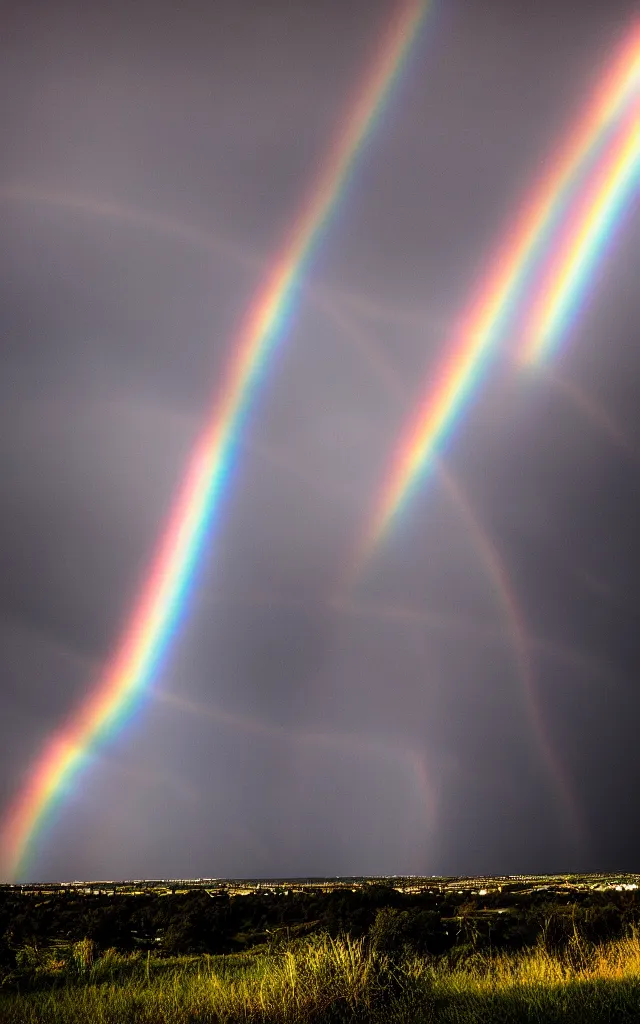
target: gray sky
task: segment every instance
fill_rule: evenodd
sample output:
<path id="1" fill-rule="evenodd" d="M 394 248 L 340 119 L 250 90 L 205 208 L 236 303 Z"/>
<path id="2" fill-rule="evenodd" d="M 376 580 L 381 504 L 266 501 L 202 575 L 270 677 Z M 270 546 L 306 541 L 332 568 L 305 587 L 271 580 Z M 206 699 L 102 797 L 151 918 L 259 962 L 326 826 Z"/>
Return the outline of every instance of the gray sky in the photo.
<path id="1" fill-rule="evenodd" d="M 448 333 L 552 151 L 581 109 L 634 6 L 440 1 L 429 15 L 411 60 L 357 165 L 348 191 L 310 268 L 292 323 L 265 377 L 181 627 L 139 711 L 99 749 L 34 845 L 30 872 L 40 878 L 458 873 L 630 869 L 637 863 L 640 834 L 627 808 L 637 792 L 638 553 L 640 439 L 637 270 L 640 247 L 638 207 L 631 204 L 609 255 L 599 266 L 582 315 L 544 372 L 518 373 L 508 355 L 500 356 L 441 451 L 444 469 L 427 475 L 353 592 L 332 604 L 335 582 L 365 524 L 397 438 L 434 369 Z M 4 13 L 0 58 L 0 164 L 2 371 L 0 378 L 0 653 L 2 689 L 0 804 L 8 807 L 50 737 L 100 677 L 138 593 L 192 445 L 207 414 L 243 315 L 319 167 L 393 4 L 379 1 L 188 3 L 19 4 Z M 500 572 L 512 596 L 509 614 L 496 587 Z"/>

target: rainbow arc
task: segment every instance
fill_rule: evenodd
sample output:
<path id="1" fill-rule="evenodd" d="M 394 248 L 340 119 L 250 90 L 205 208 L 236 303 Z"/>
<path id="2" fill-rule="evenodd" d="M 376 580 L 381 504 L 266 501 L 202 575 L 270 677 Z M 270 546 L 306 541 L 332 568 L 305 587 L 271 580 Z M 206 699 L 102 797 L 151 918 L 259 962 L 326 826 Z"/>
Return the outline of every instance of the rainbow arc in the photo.
<path id="1" fill-rule="evenodd" d="M 602 251 L 602 242 L 636 179 L 637 157 L 637 112 L 640 99 L 640 19 L 631 26 L 581 118 L 566 139 L 515 221 L 511 221 L 491 262 L 488 275 L 480 281 L 473 298 L 463 312 L 430 379 L 423 398 L 411 416 L 398 441 L 370 515 L 337 588 L 339 593 L 352 587 L 425 472 L 436 449 L 452 431 L 485 376 L 496 350 L 540 275 L 544 261 L 565 219 L 570 226 L 566 243 L 542 292 L 535 325 L 524 329 L 529 345 L 521 357 L 528 362 L 536 358 L 560 323 Z M 585 196 L 575 215 L 570 216 L 576 196 Z M 620 122 L 631 126 L 620 130 Z"/>
<path id="2" fill-rule="evenodd" d="M 318 176 L 242 322 L 231 347 L 231 357 L 209 419 L 196 442 L 166 527 L 139 597 L 127 619 L 124 634 L 97 685 L 61 729 L 48 742 L 2 822 L 0 848 L 5 873 L 15 878 L 23 872 L 30 847 L 72 779 L 87 762 L 93 745 L 129 715 L 150 684 L 185 611 L 197 562 L 229 484 L 240 437 L 256 394 L 286 330 L 300 279 L 349 181 L 358 154 L 379 121 L 428 11 L 428 4 L 419 0 L 403 0 L 392 12 L 368 70 L 352 100 Z"/>

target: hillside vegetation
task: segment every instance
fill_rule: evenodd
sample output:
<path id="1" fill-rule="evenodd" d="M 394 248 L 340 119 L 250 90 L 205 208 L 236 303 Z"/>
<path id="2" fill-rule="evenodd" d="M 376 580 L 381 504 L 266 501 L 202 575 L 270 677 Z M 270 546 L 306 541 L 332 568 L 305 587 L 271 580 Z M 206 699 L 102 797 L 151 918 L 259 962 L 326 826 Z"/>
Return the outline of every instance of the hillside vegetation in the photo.
<path id="1" fill-rule="evenodd" d="M 64 896 L 5 892 L 0 909 L 2 927 L 0 1018 L 3 1024 L 134 1024 L 184 1024 L 249 1021 L 279 1024 L 348 1022 L 529 1022 L 538 1024 L 640 1021 L 640 902 L 636 891 L 551 889 L 524 885 L 493 890 L 437 887 L 428 892 L 398 892 L 394 886 L 377 883 L 357 890 L 308 893 L 272 900 L 256 894 L 220 897 L 197 891 L 170 896 Z"/>

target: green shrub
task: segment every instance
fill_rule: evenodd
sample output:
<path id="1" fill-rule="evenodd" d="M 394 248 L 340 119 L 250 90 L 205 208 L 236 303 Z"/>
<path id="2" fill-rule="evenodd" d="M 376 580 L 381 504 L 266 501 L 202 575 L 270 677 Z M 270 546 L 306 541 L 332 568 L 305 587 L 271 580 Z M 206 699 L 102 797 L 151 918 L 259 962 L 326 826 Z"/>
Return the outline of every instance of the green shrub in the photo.
<path id="1" fill-rule="evenodd" d="M 402 955 L 414 953 L 427 954 L 437 954 L 443 952 L 450 944 L 437 912 L 425 910 L 398 910 L 394 908 L 385 907 L 378 911 L 368 936 L 370 950 L 386 954 L 395 959 Z"/>

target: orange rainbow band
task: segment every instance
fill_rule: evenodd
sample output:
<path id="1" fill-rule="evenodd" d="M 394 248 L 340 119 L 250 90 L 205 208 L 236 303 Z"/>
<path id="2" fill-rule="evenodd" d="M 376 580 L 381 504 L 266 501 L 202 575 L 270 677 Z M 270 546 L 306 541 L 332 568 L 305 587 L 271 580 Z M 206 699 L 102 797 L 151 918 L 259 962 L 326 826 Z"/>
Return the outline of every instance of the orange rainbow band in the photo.
<path id="1" fill-rule="evenodd" d="M 239 436 L 267 362 L 284 333 L 297 282 L 345 186 L 359 150 L 376 123 L 426 14 L 428 4 L 419 0 L 405 0 L 395 9 L 377 52 L 306 202 L 242 323 L 233 344 L 231 360 L 209 420 L 196 443 L 176 501 L 140 597 L 130 615 L 124 635 L 100 680 L 80 708 L 45 746 L 27 780 L 3 819 L 0 837 L 3 871 L 14 878 L 23 871 L 30 844 L 74 774 L 87 762 L 92 744 L 118 723 L 149 684 L 175 631 L 186 602 L 196 563 L 228 481 Z"/>

